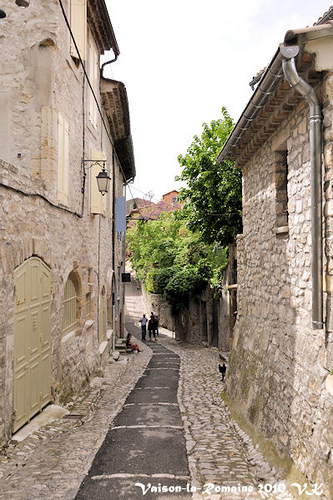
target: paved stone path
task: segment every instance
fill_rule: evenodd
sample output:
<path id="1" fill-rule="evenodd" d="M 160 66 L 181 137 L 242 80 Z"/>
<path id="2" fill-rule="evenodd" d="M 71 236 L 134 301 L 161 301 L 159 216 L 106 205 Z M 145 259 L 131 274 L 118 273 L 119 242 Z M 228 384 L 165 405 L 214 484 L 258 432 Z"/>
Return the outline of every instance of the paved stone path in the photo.
<path id="1" fill-rule="evenodd" d="M 110 360 L 103 378 L 93 380 L 92 387 L 68 406 L 73 415 L 83 415 L 79 418 L 62 419 L 42 428 L 19 444 L 12 443 L 0 453 L 0 499 L 11 500 L 64 500 L 75 499 L 82 482 L 89 472 L 94 459 L 115 419 L 124 407 L 126 399 L 147 367 L 153 354 L 147 342 L 142 353 L 130 355 L 117 362 Z M 219 362 L 217 349 L 177 343 L 164 329 L 157 342 L 180 356 L 180 378 L 178 397 L 184 430 L 190 476 L 189 487 L 193 500 L 205 499 L 252 500 L 263 498 L 282 500 L 290 500 L 294 498 L 288 491 L 272 492 L 260 493 L 260 485 L 270 485 L 284 489 L 284 483 L 274 470 L 267 465 L 248 437 L 231 418 L 228 409 L 220 397 L 222 386 L 217 368 Z M 138 319 L 144 311 L 139 291 L 133 285 L 127 294 L 128 328 L 136 335 L 137 341 L 141 346 Z M 169 489 L 167 493 L 156 492 L 155 500 L 179 498 L 177 491 L 173 492 Z M 108 500 L 117 500 L 118 497 L 110 496 Z M 164 480 L 161 476 L 160 488 Z M 248 490 L 240 492 L 241 487 Z"/>
<path id="2" fill-rule="evenodd" d="M 122 410 L 116 418 L 94 460 L 91 468 L 80 488 L 75 500 L 106 500 L 116 498 L 127 500 L 141 500 L 144 495 L 147 500 L 156 500 L 156 494 L 161 488 L 160 483 L 168 491 L 176 484 L 181 491 L 179 496 L 191 498 L 186 488 L 190 481 L 183 428 L 177 397 L 180 357 L 157 342 L 150 343 L 153 355 L 145 371 L 128 397 Z"/>

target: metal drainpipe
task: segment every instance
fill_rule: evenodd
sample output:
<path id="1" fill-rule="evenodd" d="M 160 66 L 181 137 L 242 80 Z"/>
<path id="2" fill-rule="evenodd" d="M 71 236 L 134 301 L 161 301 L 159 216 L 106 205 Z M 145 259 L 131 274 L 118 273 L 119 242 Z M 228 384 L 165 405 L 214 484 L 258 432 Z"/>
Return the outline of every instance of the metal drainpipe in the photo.
<path id="1" fill-rule="evenodd" d="M 114 59 L 107 61 L 103 63 L 100 69 L 100 74 L 102 78 L 104 74 L 104 69 L 106 65 L 112 64 L 112 63 L 117 61 L 118 57 L 119 54 L 115 53 L 115 55 Z"/>
<path id="2" fill-rule="evenodd" d="M 283 57 L 282 64 L 285 77 L 290 86 L 296 89 L 304 98 L 308 102 L 310 110 L 309 120 L 310 128 L 310 150 L 311 172 L 311 199 L 312 221 L 312 325 L 313 329 L 321 329 L 324 327 L 323 316 L 323 269 L 322 214 L 322 162 L 321 158 L 322 136 L 322 117 L 321 110 L 317 96 L 313 88 L 298 75 L 295 62 L 295 58 L 299 51 L 299 46 L 281 46 L 280 50 Z"/>

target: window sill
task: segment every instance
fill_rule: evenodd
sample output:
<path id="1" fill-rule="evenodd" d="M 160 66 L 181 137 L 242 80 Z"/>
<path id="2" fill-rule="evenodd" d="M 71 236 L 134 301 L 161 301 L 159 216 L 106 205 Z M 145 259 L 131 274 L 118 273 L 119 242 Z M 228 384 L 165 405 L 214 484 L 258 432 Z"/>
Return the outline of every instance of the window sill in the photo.
<path id="1" fill-rule="evenodd" d="M 289 233 L 289 226 L 280 226 L 282 227 L 277 227 L 273 229 L 273 233 L 277 235 L 288 235 Z"/>
<path id="2" fill-rule="evenodd" d="M 72 338 L 73 337 L 77 336 L 81 334 L 81 330 L 80 328 L 76 328 L 65 334 L 61 340 L 61 342 L 66 342 Z"/>

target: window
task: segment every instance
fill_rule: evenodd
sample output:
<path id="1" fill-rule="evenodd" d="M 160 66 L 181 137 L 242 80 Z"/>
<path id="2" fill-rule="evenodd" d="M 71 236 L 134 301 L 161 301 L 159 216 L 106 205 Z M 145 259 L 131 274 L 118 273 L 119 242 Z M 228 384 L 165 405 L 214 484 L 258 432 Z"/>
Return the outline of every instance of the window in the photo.
<path id="1" fill-rule="evenodd" d="M 84 62 L 86 59 L 86 51 L 87 17 L 87 0 L 71 0 L 70 7 L 70 20 L 71 28 L 74 38 L 82 59 Z M 75 46 L 71 37 L 71 55 L 75 61 L 79 59 Z"/>
<path id="2" fill-rule="evenodd" d="M 95 43 L 91 37 L 90 42 L 89 50 L 88 73 L 88 77 L 95 95 L 95 96 L 99 96 L 99 86 L 98 77 L 99 61 L 97 48 Z M 92 125 L 96 128 L 97 124 L 97 118 L 98 112 L 96 102 L 93 93 L 90 88 L 88 89 L 89 95 L 89 118 Z"/>
<path id="3" fill-rule="evenodd" d="M 85 320 L 87 320 L 91 319 L 92 313 L 92 295 L 90 292 L 86 294 L 85 307 Z"/>
<path id="4" fill-rule="evenodd" d="M 64 297 L 62 305 L 63 307 L 62 333 L 64 335 L 68 333 L 74 329 L 79 325 L 78 316 L 78 298 L 75 284 L 70 275 L 65 286 Z"/>
<path id="5" fill-rule="evenodd" d="M 59 113 L 58 118 L 57 130 L 58 132 L 58 176 L 57 197 L 59 201 L 65 205 L 68 205 L 69 197 L 69 186 L 68 182 L 69 164 L 69 125 L 66 119 Z"/>
<path id="6" fill-rule="evenodd" d="M 276 230 L 276 234 L 282 234 L 288 232 L 288 167 L 288 160 L 287 151 L 279 153 L 276 153 L 275 162 L 275 181 L 276 197 L 275 204 L 276 224 L 275 222 Z"/>
<path id="7" fill-rule="evenodd" d="M 90 170 L 90 210 L 91 214 L 104 214 L 105 212 L 106 202 L 107 196 L 103 196 L 98 189 L 97 181 L 96 178 L 101 170 L 101 165 L 97 163 L 95 164 L 92 163 Z M 101 160 L 105 159 L 105 154 L 101 151 L 95 150 L 91 150 L 90 159 L 93 160 Z"/>

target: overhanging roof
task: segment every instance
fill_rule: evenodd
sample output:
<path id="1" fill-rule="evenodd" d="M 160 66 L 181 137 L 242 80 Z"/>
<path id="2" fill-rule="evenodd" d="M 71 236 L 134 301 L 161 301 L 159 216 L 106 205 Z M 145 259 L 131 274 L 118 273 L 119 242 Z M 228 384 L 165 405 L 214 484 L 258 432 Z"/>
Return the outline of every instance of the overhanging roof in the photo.
<path id="1" fill-rule="evenodd" d="M 128 99 L 125 85 L 121 82 L 101 77 L 101 91 L 104 108 L 106 112 L 111 131 L 112 138 L 114 142 L 115 149 L 123 171 L 126 182 L 134 177 L 136 173 L 132 139 L 130 127 L 130 120 Z"/>
<path id="2" fill-rule="evenodd" d="M 115 55 L 118 56 L 120 52 L 111 22 L 107 8 L 104 0 L 88 0 L 88 10 L 87 8 L 88 23 L 91 28 L 97 44 L 102 52 L 107 51 L 112 49 Z"/>
<path id="3" fill-rule="evenodd" d="M 236 161 L 236 166 L 240 168 L 245 165 L 265 140 L 275 131 L 278 126 L 288 115 L 291 109 L 295 107 L 302 99 L 296 91 L 291 89 L 289 85 L 284 79 L 282 67 L 282 55 L 278 49 L 269 65 L 262 75 L 259 83 L 253 95 L 223 147 L 217 157 L 218 163 L 227 160 Z M 328 22 L 329 12 L 323 17 L 324 25 L 319 22 L 316 26 L 299 30 L 289 30 L 285 36 L 285 45 L 297 44 L 302 45 L 307 41 L 333 35 L 333 24 Z M 314 85 L 320 76 L 311 68 L 312 55 L 301 50 L 297 60 L 297 68 L 300 74 L 307 74 L 307 82 Z M 333 12 L 331 8 L 329 15 L 333 16 Z"/>

